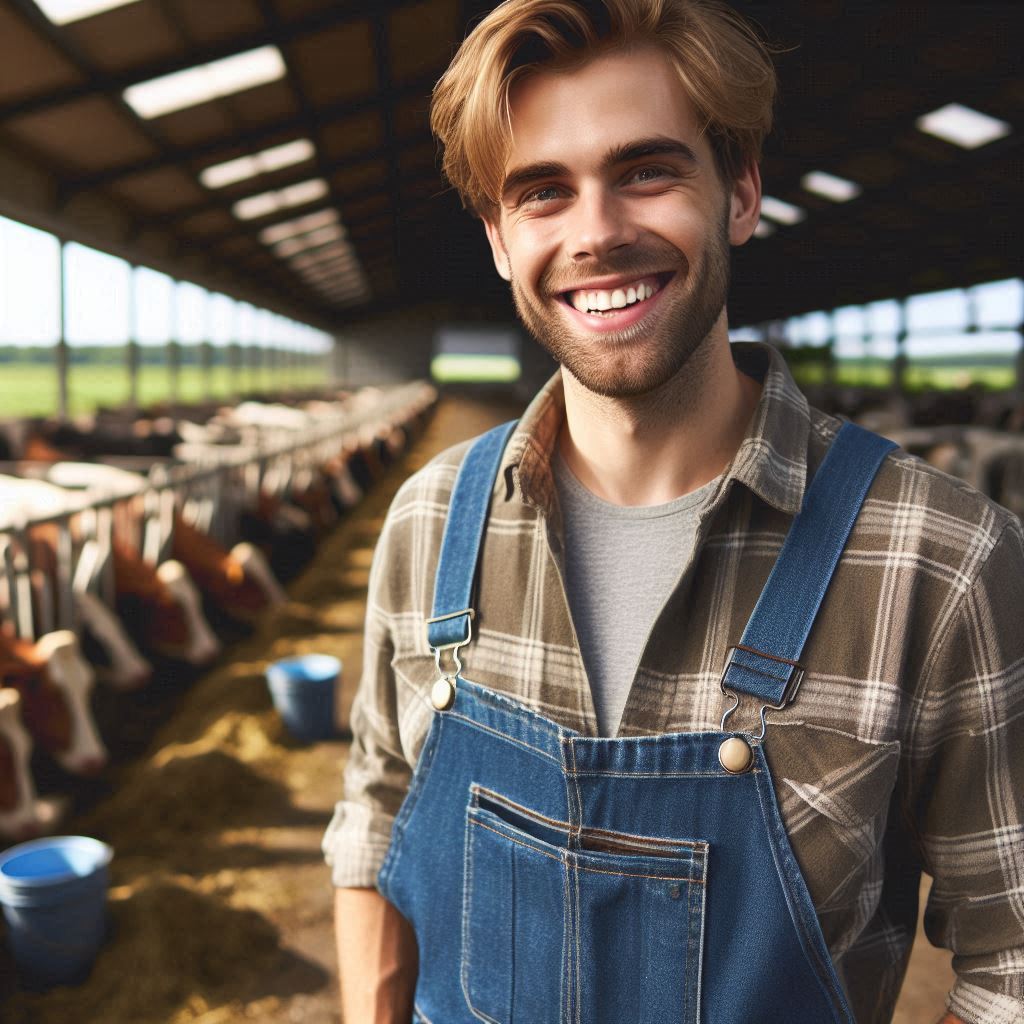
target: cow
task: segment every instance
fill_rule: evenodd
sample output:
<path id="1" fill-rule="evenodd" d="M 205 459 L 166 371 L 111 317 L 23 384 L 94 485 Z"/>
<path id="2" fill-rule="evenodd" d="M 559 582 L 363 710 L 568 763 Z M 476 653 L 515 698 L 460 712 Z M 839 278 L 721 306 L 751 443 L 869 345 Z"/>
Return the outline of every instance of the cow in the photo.
<path id="1" fill-rule="evenodd" d="M 76 610 L 92 635 L 102 645 L 108 666 L 100 677 L 121 689 L 135 689 L 149 679 L 153 669 L 131 638 L 130 633 L 152 652 L 197 665 L 209 663 L 220 651 L 220 644 L 204 618 L 195 591 L 182 565 L 170 561 L 156 569 L 145 564 L 130 544 L 114 535 L 110 544 L 117 616 L 95 595 L 75 589 Z M 0 518 L 0 532 L 27 520 L 63 513 L 72 513 L 72 527 L 78 528 L 73 515 L 88 505 L 88 498 L 46 481 L 0 476 L 0 501 L 5 513 Z M 57 527 L 49 522 L 31 526 L 27 532 L 35 569 L 51 580 L 56 574 Z"/>
<path id="2" fill-rule="evenodd" d="M 57 630 L 44 635 L 35 643 L 0 632 L 0 688 L 18 691 L 23 721 L 35 743 L 50 754 L 66 771 L 78 775 L 95 775 L 104 768 L 108 760 L 108 753 L 99 735 L 89 702 L 96 675 L 82 656 L 76 636 L 70 630 Z"/>
<path id="3" fill-rule="evenodd" d="M 103 662 L 99 675 L 102 680 L 117 689 L 129 690 L 142 687 L 152 675 L 152 666 L 141 654 L 111 609 L 96 594 L 76 588 L 74 592 L 75 607 L 82 623 L 102 650 Z M 0 475 L 0 532 L 17 527 L 33 518 L 81 510 L 82 504 L 62 490 L 42 481 Z M 47 581 L 45 586 L 37 589 L 37 598 L 40 590 L 52 590 L 52 582 L 55 578 L 59 528 L 51 522 L 32 526 L 27 530 L 35 578 Z M 49 609 L 41 608 L 37 602 L 34 612 L 35 622 L 46 622 L 49 618 Z"/>
<path id="4" fill-rule="evenodd" d="M 42 829 L 39 812 L 39 803 L 29 765 L 32 742 L 21 718 L 21 695 L 15 689 L 0 689 L 0 837 L 15 843 L 40 834 Z"/>
<path id="5" fill-rule="evenodd" d="M 112 546 L 112 558 L 118 615 L 144 647 L 155 654 L 197 666 L 208 665 L 221 652 L 222 645 L 204 616 L 199 595 L 185 567 L 178 561 L 169 559 L 155 567 L 146 562 L 127 544 L 115 537 Z"/>
<path id="6" fill-rule="evenodd" d="M 187 522 L 178 510 L 173 513 L 170 555 L 183 566 L 202 592 L 231 617 L 244 622 L 252 622 L 267 607 L 284 603 L 286 597 L 263 556 L 252 544 L 242 542 L 229 551 Z M 141 475 L 112 466 L 64 461 L 55 463 L 47 470 L 47 480 L 61 487 L 85 489 L 85 493 L 92 497 L 128 496 L 136 494 L 146 481 Z"/>

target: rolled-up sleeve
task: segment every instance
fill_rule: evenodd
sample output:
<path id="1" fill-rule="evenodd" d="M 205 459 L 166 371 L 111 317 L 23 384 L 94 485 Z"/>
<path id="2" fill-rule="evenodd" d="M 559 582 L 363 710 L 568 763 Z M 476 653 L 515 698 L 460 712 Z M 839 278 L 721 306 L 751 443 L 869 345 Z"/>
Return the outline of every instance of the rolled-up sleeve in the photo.
<path id="1" fill-rule="evenodd" d="M 935 878 L 925 913 L 925 930 L 932 943 L 952 950 L 957 979 L 948 999 L 949 1010 L 969 1024 L 1024 1024 L 1024 541 L 1019 520 L 1008 522 L 974 579 L 966 586 L 933 658 L 911 732 L 915 764 L 910 811 L 918 835 L 925 868 Z"/>

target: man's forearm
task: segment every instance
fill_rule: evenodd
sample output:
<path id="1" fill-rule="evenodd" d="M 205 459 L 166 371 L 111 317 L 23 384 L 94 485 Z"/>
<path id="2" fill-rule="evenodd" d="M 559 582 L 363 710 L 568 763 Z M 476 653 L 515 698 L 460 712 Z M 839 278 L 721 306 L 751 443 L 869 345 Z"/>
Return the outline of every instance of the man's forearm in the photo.
<path id="1" fill-rule="evenodd" d="M 335 918 L 343 1024 L 410 1024 L 418 961 L 415 936 L 407 921 L 374 889 L 338 888 L 335 892 Z"/>

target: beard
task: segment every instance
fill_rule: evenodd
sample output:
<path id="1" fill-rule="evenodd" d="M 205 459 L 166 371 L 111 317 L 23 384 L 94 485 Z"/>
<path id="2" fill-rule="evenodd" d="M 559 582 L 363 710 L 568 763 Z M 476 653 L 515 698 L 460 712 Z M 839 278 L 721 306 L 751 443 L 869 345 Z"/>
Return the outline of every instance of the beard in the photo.
<path id="1" fill-rule="evenodd" d="M 613 398 L 634 398 L 653 392 L 675 377 L 699 350 L 723 311 L 729 286 L 728 206 L 695 269 L 679 248 L 659 238 L 634 246 L 623 256 L 613 252 L 598 262 L 545 270 L 536 295 L 530 295 L 513 275 L 511 285 L 516 310 L 524 325 L 542 346 L 590 392 Z M 653 324 L 646 317 L 619 332 L 589 335 L 571 325 L 560 311 L 550 309 L 549 302 L 564 302 L 561 294 L 599 276 L 624 275 L 637 278 L 673 270 L 675 275 L 663 287 L 674 291 L 661 297 Z"/>

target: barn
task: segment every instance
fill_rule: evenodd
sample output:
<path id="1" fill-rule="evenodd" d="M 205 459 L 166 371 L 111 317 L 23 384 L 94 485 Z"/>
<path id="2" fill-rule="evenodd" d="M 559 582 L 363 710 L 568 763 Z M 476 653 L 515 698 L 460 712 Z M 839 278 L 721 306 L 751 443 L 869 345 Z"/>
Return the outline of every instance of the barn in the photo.
<path id="1" fill-rule="evenodd" d="M 76 835 L 107 844 L 105 923 L 83 970 L 56 983 L 46 973 L 67 955 L 63 941 L 39 953 L 39 977 L 16 954 L 18 922 L 0 924 L 0 1017 L 15 1024 L 341 1021 L 331 871 L 320 848 L 355 744 L 350 713 L 362 677 L 370 571 L 392 501 L 411 476 L 451 447 L 519 417 L 558 369 L 558 335 L 540 345 L 526 267 L 535 269 L 537 303 L 563 295 L 577 329 L 669 292 L 673 274 L 649 273 L 647 289 L 590 286 L 576 269 L 542 277 L 537 260 L 595 182 L 573 191 L 570 168 L 549 160 L 523 172 L 545 214 L 515 212 L 518 237 L 488 233 L 442 169 L 442 149 L 430 126 L 431 95 L 463 40 L 499 5 L 468 0 L 7 0 L 0 4 L 0 903 L 5 903 L 4 857 L 25 843 Z M 770 345 L 810 406 L 873 431 L 990 499 L 994 515 L 1024 516 L 1024 285 L 1020 262 L 1024 11 L 1018 3 L 846 3 L 734 3 L 772 55 L 779 87 L 747 235 L 725 255 L 728 322 L 709 320 L 733 348 Z M 930 865 L 908 868 L 919 933 L 893 1022 L 932 1024 L 955 977 L 949 951 L 930 945 L 924 929 Z M 267 678 L 312 655 L 333 687 L 310 735 Z M 587 245 L 623 211 L 660 196 L 655 183 L 602 172 L 619 205 L 579 229 Z M 671 231 L 628 224 L 608 265 L 637 270 L 624 253 Z M 682 156 L 648 145 L 620 163 L 659 177 Z M 604 10 L 603 0 L 567 0 L 567 7 Z M 698 168 L 709 116 L 695 132 Z M 1021 872 L 1020 837 L 1005 847 Z M 577 81 L 569 61 L 556 82 Z M 506 0 L 503 10 L 541 0 Z"/>

